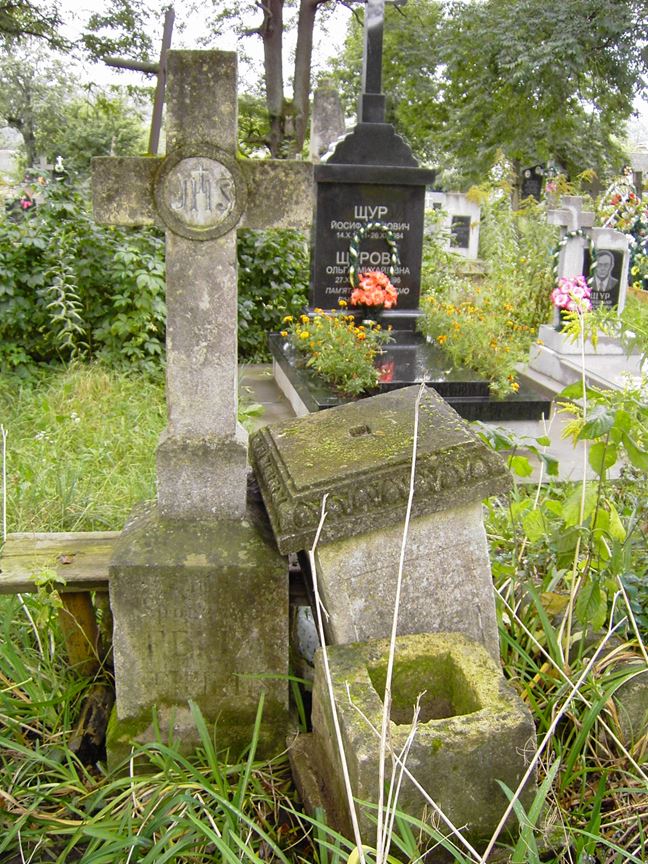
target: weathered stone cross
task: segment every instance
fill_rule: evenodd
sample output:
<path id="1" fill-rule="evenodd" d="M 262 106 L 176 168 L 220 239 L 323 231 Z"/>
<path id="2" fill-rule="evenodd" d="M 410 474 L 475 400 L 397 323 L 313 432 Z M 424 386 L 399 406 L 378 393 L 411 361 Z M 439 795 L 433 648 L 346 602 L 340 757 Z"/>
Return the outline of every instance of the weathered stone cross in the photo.
<path id="1" fill-rule="evenodd" d="M 595 213 L 582 210 L 583 200 L 581 196 L 562 196 L 561 201 L 561 209 L 549 210 L 547 214 L 547 221 L 551 224 L 560 226 L 562 238 L 568 233 L 586 229 L 591 229 L 594 223 Z M 567 240 L 561 251 L 558 266 L 558 272 L 561 277 L 573 277 L 583 273 L 584 252 L 588 245 L 588 241 L 583 237 L 576 236 Z"/>
<path id="2" fill-rule="evenodd" d="M 237 227 L 308 229 L 312 218 L 312 165 L 304 162 L 258 161 L 237 158 L 237 117 L 236 54 L 222 52 L 174 51 L 168 52 L 167 115 L 167 153 L 165 157 L 133 158 L 104 157 L 93 160 L 94 218 L 103 223 L 126 226 L 157 224 L 166 229 L 167 313 L 167 390 L 168 424 L 157 450 L 159 512 L 166 516 L 239 518 L 245 513 L 246 436 L 237 423 Z"/>

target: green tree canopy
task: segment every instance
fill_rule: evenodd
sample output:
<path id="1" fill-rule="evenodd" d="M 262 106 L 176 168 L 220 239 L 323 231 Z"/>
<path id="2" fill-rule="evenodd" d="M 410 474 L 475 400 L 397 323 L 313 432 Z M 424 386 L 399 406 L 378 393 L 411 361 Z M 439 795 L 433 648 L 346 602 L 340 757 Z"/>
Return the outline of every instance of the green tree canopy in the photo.
<path id="1" fill-rule="evenodd" d="M 488 0 L 482 3 L 452 3 L 444 30 L 442 58 L 444 83 L 443 98 L 448 113 L 442 131 L 444 147 L 455 156 L 468 180 L 483 177 L 501 151 L 513 162 L 535 162 L 553 157 L 573 174 L 591 168 L 602 174 L 619 154 L 614 135 L 622 136 L 625 122 L 632 113 L 634 98 L 644 86 L 647 68 L 646 43 L 648 35 L 645 0 Z"/>
<path id="2" fill-rule="evenodd" d="M 146 151 L 146 128 L 138 107 L 118 93 L 86 88 L 81 94 L 62 105 L 59 114 L 63 122 L 51 126 L 52 113 L 45 117 L 37 135 L 37 151 L 53 163 L 57 156 L 62 156 L 67 170 L 81 176 L 89 176 L 91 159 L 96 156 L 107 155 L 135 155 Z"/>
<path id="3" fill-rule="evenodd" d="M 603 174 L 622 158 L 615 138 L 623 135 L 624 123 L 632 115 L 633 101 L 645 86 L 648 65 L 646 0 L 445 0 L 412 0 L 402 9 L 387 9 L 384 48 L 384 89 L 387 95 L 389 117 L 423 159 L 454 169 L 465 183 L 482 179 L 502 155 L 513 164 L 531 164 L 553 158 L 574 175 L 590 167 Z M 336 78 L 348 101 L 357 97 L 361 59 L 361 30 L 358 21 L 352 21 L 344 53 L 334 65 Z"/>
<path id="4" fill-rule="evenodd" d="M 32 43 L 24 46 L 12 56 L 0 57 L 0 116 L 6 125 L 18 131 L 23 139 L 27 165 L 35 165 L 37 156 L 43 155 L 53 162 L 56 156 L 62 156 L 68 169 L 83 175 L 89 171 L 90 159 L 97 155 L 128 155 L 145 150 L 143 121 L 137 107 L 117 93 L 104 92 L 96 88 L 83 87 L 61 60 Z"/>
<path id="5" fill-rule="evenodd" d="M 107 0 L 89 16 L 78 42 L 73 44 L 63 33 L 63 25 L 72 18 L 72 13 L 64 8 L 60 0 L 0 0 L 0 51 L 13 52 L 16 43 L 25 39 L 36 38 L 54 48 L 67 51 L 80 50 L 95 59 L 111 53 L 126 52 L 140 57 L 152 50 L 151 42 L 145 30 L 152 13 L 147 3 L 140 0 Z"/>

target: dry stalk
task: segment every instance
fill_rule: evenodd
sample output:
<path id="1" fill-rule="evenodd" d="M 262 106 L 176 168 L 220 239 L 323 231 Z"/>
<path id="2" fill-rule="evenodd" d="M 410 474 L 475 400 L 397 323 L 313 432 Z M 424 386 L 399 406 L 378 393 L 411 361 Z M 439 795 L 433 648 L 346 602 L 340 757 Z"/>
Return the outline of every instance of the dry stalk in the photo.
<path id="1" fill-rule="evenodd" d="M 419 693 L 413 714 L 411 728 L 404 745 L 398 757 L 398 760 L 393 760 L 392 775 L 389 792 L 389 796 L 386 813 L 385 830 L 385 837 L 389 839 L 392 835 L 396 812 L 396 807 L 403 779 L 403 769 L 407 759 L 412 744 L 417 732 L 420 709 L 420 701 L 422 694 Z"/>
<path id="2" fill-rule="evenodd" d="M 633 611 L 623 583 L 619 575 L 617 573 L 617 581 L 622 594 L 635 636 L 641 652 L 647 665 L 648 665 L 648 653 L 641 637 Z"/>
<path id="3" fill-rule="evenodd" d="M 322 653 L 323 663 L 331 711 L 342 769 L 346 797 L 352 824 L 357 853 L 360 864 L 366 864 L 362 842 L 346 757 L 344 750 L 328 658 L 322 615 L 323 606 L 320 599 L 316 567 L 315 552 L 319 540 L 326 516 L 326 503 L 328 495 L 322 497 L 321 515 L 312 548 L 308 553 L 312 577 L 318 632 Z"/>
<path id="4" fill-rule="evenodd" d="M 614 596 L 610 618 L 610 625 L 605 636 L 574 685 L 570 685 L 571 691 L 556 714 L 531 760 L 527 769 L 513 795 L 490 840 L 484 853 L 484 861 L 488 858 L 497 840 L 521 793 L 533 772 L 540 757 L 550 741 L 557 726 L 573 700 L 579 693 L 580 688 L 592 669 L 599 655 L 615 631 L 626 621 L 625 617 L 612 628 L 612 624 L 618 593 Z"/>
<path id="5" fill-rule="evenodd" d="M 449 828 L 450 831 L 473 857 L 476 864 L 485 864 L 485 860 L 464 837 L 460 829 L 456 827 L 439 806 L 432 798 L 422 785 L 400 759 L 392 750 L 391 755 L 398 765 L 402 767 L 403 774 L 408 778 L 445 825 Z M 362 710 L 352 701 L 348 686 L 347 687 L 347 693 L 349 701 L 352 706 L 363 719 L 376 738 L 380 738 L 380 732 Z"/>
<path id="6" fill-rule="evenodd" d="M 383 864 L 389 849 L 389 837 L 386 833 L 383 825 L 384 819 L 385 760 L 386 758 L 392 695 L 391 689 L 395 655 L 399 613 L 405 557 L 415 486 L 419 417 L 421 400 L 426 389 L 426 383 L 422 382 L 415 401 L 412 458 L 409 489 L 401 546 L 396 586 L 385 686 L 379 756 L 378 822 L 377 827 L 377 864 Z"/>
<path id="7" fill-rule="evenodd" d="M 549 665 L 553 667 L 559 675 L 570 687 L 574 687 L 573 682 L 551 655 L 541 644 L 524 623 L 515 610 L 507 601 L 503 596 L 501 591 L 496 588 L 501 600 L 514 617 L 520 626 L 539 651 L 546 659 Z M 648 776 L 603 718 L 599 715 L 598 720 L 617 746 L 623 753 L 626 758 L 630 761 L 635 769 L 645 780 L 648 784 Z M 590 709 L 591 703 L 580 691 L 577 697 Z"/>
<path id="8" fill-rule="evenodd" d="M 567 667 L 569 663 L 570 642 L 569 638 L 572 628 L 572 620 L 576 599 L 582 580 L 582 575 L 577 573 L 581 542 L 581 533 L 577 538 L 573 561 L 570 594 L 565 615 L 561 624 L 558 635 L 558 641 L 561 645 L 564 639 L 564 663 Z M 579 314 L 580 329 L 579 334 L 579 341 L 581 360 L 581 377 L 583 397 L 583 423 L 587 421 L 587 408 L 585 358 L 585 341 L 583 315 Z M 581 497 L 579 515 L 579 525 L 583 525 L 586 498 L 587 482 L 588 444 L 586 439 L 583 443 L 583 462 L 581 488 Z"/>

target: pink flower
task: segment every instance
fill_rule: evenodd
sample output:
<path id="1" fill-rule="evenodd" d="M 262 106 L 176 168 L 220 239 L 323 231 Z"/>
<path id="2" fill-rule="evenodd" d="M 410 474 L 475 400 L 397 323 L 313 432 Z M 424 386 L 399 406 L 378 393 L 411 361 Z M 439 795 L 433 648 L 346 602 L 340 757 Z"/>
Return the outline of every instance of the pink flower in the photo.
<path id="1" fill-rule="evenodd" d="M 551 293 L 551 300 L 554 305 L 560 309 L 567 309 L 570 311 L 587 311 L 591 310 L 591 289 L 587 282 L 586 278 L 581 274 L 574 277 L 563 277 L 558 280 L 558 285 Z"/>
<path id="2" fill-rule="evenodd" d="M 566 308 L 569 301 L 569 295 L 563 292 L 557 287 L 552 291 L 551 296 L 552 303 L 559 308 Z"/>

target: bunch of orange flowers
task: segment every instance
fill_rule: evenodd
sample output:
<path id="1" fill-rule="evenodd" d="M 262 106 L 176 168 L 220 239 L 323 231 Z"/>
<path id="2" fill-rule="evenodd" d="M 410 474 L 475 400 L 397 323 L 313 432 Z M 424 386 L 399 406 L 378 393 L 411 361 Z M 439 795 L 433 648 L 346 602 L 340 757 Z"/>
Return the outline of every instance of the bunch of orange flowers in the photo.
<path id="1" fill-rule="evenodd" d="M 350 305 L 355 306 L 380 307 L 390 309 L 397 305 L 398 294 L 387 275 L 380 271 L 371 270 L 360 274 L 358 278 L 358 285 L 353 290 L 349 299 Z"/>

